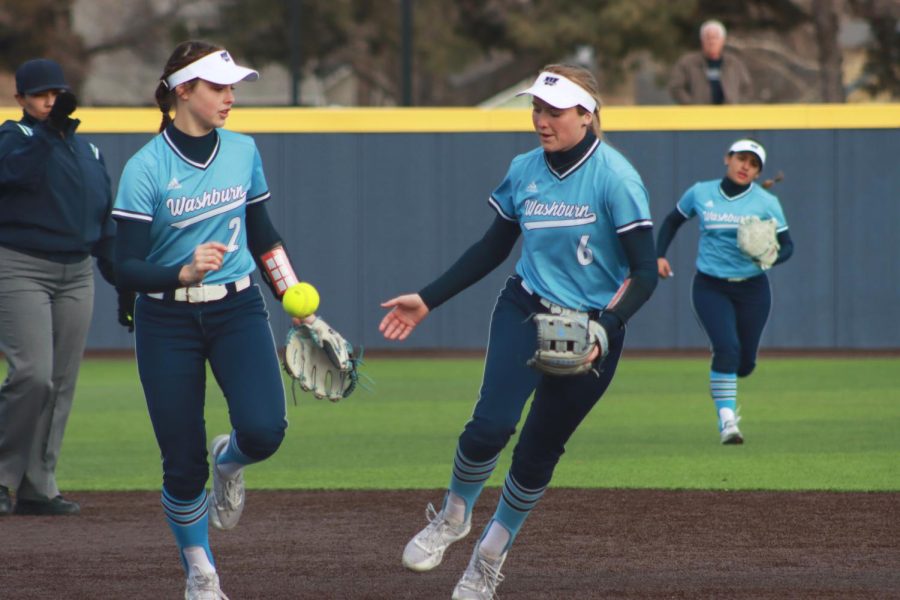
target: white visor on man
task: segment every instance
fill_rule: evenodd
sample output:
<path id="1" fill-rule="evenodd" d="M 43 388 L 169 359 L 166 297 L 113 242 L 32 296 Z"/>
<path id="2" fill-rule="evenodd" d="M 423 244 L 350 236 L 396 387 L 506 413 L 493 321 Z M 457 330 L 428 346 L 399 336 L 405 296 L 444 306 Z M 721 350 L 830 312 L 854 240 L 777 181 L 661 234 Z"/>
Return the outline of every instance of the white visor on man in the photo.
<path id="1" fill-rule="evenodd" d="M 171 91 L 178 85 L 194 79 L 199 78 L 214 84 L 223 85 L 231 85 L 241 81 L 256 81 L 259 77 L 258 72 L 249 68 L 238 66 L 233 60 L 228 52 L 224 50 L 217 50 L 189 64 L 166 78 L 166 84 Z"/>
<path id="2" fill-rule="evenodd" d="M 593 113 L 597 106 L 597 103 L 593 96 L 580 86 L 564 76 L 550 72 L 541 72 L 531 87 L 516 94 L 516 96 L 530 94 L 559 109 L 566 109 L 576 106 L 581 106 L 589 112 Z"/>
<path id="3" fill-rule="evenodd" d="M 753 140 L 747 139 L 742 139 L 733 143 L 729 149 L 729 153 L 742 152 L 750 152 L 756 155 L 759 159 L 761 168 L 764 166 L 766 158 L 766 153 L 761 144 Z"/>

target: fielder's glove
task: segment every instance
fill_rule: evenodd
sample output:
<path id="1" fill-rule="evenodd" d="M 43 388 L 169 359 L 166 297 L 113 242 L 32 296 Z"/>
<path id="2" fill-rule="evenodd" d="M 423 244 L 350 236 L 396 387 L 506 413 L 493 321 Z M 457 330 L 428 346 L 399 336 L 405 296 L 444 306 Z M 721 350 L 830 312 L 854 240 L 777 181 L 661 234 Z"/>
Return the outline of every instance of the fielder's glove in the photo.
<path id="1" fill-rule="evenodd" d="M 327 398 L 333 402 L 346 398 L 354 391 L 359 381 L 358 368 L 362 360 L 355 356 L 353 346 L 319 316 L 311 323 L 292 327 L 288 334 L 283 364 L 286 371 L 291 378 L 298 382 L 304 391 L 312 392 L 318 399 Z"/>
<path id="2" fill-rule="evenodd" d="M 761 220 L 756 216 L 743 218 L 737 229 L 737 244 L 741 251 L 752 259 L 762 270 L 769 270 L 777 260 L 780 247 L 777 241 L 776 223 L 775 219 Z"/>
<path id="3" fill-rule="evenodd" d="M 537 349 L 534 355 L 526 364 L 549 375 L 561 376 L 578 375 L 586 373 L 594 369 L 594 363 L 587 361 L 596 344 L 601 352 L 595 362 L 599 364 L 608 354 L 609 347 L 607 333 L 601 324 L 590 319 L 588 313 L 570 310 L 559 314 L 542 313 L 534 315 L 533 319 L 537 328 Z"/>
<path id="4" fill-rule="evenodd" d="M 57 96 L 53 106 L 50 111 L 47 120 L 47 125 L 61 134 L 65 136 L 68 131 L 71 120 L 69 117 L 75 109 L 77 105 L 76 97 L 69 90 L 62 90 Z"/>

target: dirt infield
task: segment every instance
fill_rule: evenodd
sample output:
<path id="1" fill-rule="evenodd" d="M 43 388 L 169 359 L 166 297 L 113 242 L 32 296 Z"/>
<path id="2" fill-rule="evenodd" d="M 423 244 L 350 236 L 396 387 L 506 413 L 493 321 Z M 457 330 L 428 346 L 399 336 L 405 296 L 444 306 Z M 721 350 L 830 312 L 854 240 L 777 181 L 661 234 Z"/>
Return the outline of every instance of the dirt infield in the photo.
<path id="1" fill-rule="evenodd" d="M 900 598 L 900 493 L 792 493 L 551 489 L 531 516 L 508 558 L 499 594 L 504 600 L 714 598 L 743 599 L 867 599 Z M 398 559 L 406 540 L 423 525 L 425 504 L 440 501 L 440 491 L 332 491 L 324 492 L 248 491 L 248 505 L 237 530 L 211 533 L 224 590 L 231 599 L 446 599 L 466 564 L 475 539 L 494 508 L 498 491 L 486 490 L 475 512 L 473 534 L 449 550 L 441 567 L 424 575 L 403 570 Z M 84 508 L 81 517 L 3 517 L 0 522 L 0 599 L 174 599 L 183 597 L 183 575 L 155 493 L 72 493 Z"/>

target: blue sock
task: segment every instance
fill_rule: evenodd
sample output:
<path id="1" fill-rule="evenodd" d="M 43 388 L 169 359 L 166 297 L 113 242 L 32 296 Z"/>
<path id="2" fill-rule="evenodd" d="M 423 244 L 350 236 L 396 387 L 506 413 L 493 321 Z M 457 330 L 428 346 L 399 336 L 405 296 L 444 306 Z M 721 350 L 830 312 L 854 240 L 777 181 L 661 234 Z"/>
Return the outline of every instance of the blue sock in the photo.
<path id="1" fill-rule="evenodd" d="M 235 432 L 233 430 L 229 437 L 229 442 L 226 448 L 218 457 L 216 461 L 217 464 L 236 463 L 244 466 L 258 462 L 248 457 L 240 451 L 237 445 Z"/>
<path id="2" fill-rule="evenodd" d="M 710 393 L 715 405 L 716 413 L 718 418 L 720 409 L 726 408 L 736 413 L 737 409 L 736 399 L 737 395 L 737 377 L 736 373 L 723 373 L 711 370 L 710 373 Z M 722 424 L 720 418 L 719 425 L 721 431 Z"/>
<path id="3" fill-rule="evenodd" d="M 208 499 L 206 489 L 194 500 L 186 501 L 178 500 L 173 497 L 163 488 L 161 500 L 166 519 L 175 538 L 179 551 L 179 556 L 187 574 L 188 568 L 183 552 L 184 547 L 199 546 L 204 549 L 211 564 L 215 565 L 209 544 L 208 525 Z"/>
<path id="4" fill-rule="evenodd" d="M 509 532 L 510 538 L 507 544 L 507 549 L 512 543 L 531 511 L 545 493 L 547 486 L 536 489 L 526 489 L 518 483 L 511 473 L 508 473 L 502 490 L 500 499 L 493 519 L 499 522 Z"/>
<path id="5" fill-rule="evenodd" d="M 482 462 L 476 462 L 466 459 L 458 445 L 454 462 L 454 466 L 449 488 L 451 492 L 464 499 L 466 503 L 466 509 L 465 518 L 468 519 L 473 507 L 483 488 L 495 468 L 499 457 L 499 453 L 489 460 Z"/>

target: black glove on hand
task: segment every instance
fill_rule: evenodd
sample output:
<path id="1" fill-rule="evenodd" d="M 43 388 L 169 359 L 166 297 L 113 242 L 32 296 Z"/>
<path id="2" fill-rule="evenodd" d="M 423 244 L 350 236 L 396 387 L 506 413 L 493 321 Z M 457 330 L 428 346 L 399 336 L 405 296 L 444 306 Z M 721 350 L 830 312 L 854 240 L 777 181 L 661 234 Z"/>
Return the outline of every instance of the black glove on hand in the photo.
<path id="1" fill-rule="evenodd" d="M 134 332 L 134 322 L 133 317 L 135 298 L 135 293 L 131 291 L 117 289 L 118 295 L 118 323 L 127 328 L 129 333 Z"/>
<path id="2" fill-rule="evenodd" d="M 68 129 L 69 117 L 74 111 L 77 105 L 76 97 L 69 90 L 63 90 L 57 96 L 53 106 L 48 116 L 47 123 L 49 127 L 65 135 Z"/>

